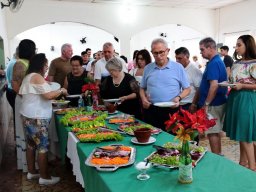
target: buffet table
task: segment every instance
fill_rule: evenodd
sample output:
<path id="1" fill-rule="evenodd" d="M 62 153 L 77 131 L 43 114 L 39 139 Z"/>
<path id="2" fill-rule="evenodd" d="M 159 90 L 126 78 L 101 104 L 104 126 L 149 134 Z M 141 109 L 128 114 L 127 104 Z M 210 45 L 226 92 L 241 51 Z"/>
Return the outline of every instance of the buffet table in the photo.
<path id="1" fill-rule="evenodd" d="M 193 170 L 193 184 L 179 184 L 177 181 L 178 173 L 177 169 L 173 169 L 156 167 L 151 168 L 148 172 L 151 178 L 146 181 L 140 181 L 135 177 L 139 174 L 133 165 L 117 169 L 115 172 L 99 172 L 93 167 L 86 166 L 84 162 L 93 150 L 96 147 L 114 144 L 121 144 L 135 147 L 137 151 L 136 156 L 136 161 L 141 161 L 155 150 L 151 145 L 135 145 L 130 141 L 132 137 L 128 136 L 124 136 L 124 140 L 120 142 L 83 143 L 77 142 L 76 137 L 69 136 L 69 143 L 73 141 L 74 143 L 69 145 L 74 147 L 75 142 L 77 152 L 69 152 L 73 159 L 74 167 L 74 174 L 76 175 L 78 182 L 84 181 L 84 187 L 86 192 L 108 192 L 132 191 L 149 192 L 157 191 L 159 192 L 174 191 L 181 192 L 179 191 L 197 192 L 201 191 L 214 192 L 241 191 L 252 192 L 256 191 L 256 173 L 245 168 L 223 157 L 208 152 Z M 56 118 L 57 132 L 58 132 L 61 149 L 62 158 L 65 157 L 67 142 L 70 128 L 62 125 L 59 121 L 61 116 L 57 115 Z M 169 141 L 173 141 L 173 136 L 165 132 L 163 132 L 158 135 L 154 136 L 156 139 L 155 145 L 162 145 Z M 79 179 L 77 161 L 78 157 L 80 161 L 80 169 L 83 179 Z M 111 124 L 111 128 L 117 128 L 116 125 Z"/>

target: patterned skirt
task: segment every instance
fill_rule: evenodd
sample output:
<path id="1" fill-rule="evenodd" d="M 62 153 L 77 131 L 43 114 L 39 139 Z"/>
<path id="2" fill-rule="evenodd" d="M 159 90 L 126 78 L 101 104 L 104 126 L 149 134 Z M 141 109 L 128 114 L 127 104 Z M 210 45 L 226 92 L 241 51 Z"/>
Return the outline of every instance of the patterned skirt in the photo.
<path id="1" fill-rule="evenodd" d="M 226 113 L 223 130 L 225 131 L 227 136 L 231 139 L 236 141 L 251 142 L 256 141 L 256 91 L 244 90 L 240 90 L 242 91 L 231 91 L 229 95 L 226 109 Z"/>

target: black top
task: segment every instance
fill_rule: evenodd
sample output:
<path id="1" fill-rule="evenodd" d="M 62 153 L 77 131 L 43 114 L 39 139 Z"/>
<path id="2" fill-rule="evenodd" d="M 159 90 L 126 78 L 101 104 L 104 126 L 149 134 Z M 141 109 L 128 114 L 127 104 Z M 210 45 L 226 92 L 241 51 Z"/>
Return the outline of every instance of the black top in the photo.
<path id="1" fill-rule="evenodd" d="M 226 67 L 230 67 L 231 68 L 233 64 L 234 61 L 233 60 L 231 56 L 227 55 L 225 56 L 223 61 Z"/>
<path id="2" fill-rule="evenodd" d="M 114 85 L 113 80 L 111 76 L 106 77 L 102 84 L 101 83 L 100 91 L 101 97 L 104 99 L 115 99 L 124 96 L 126 96 L 132 93 L 136 93 L 135 92 L 131 87 L 134 82 L 136 82 L 135 78 L 129 74 L 125 73 L 125 75 L 122 81 L 119 85 Z M 118 104 L 117 110 L 118 110 L 125 113 L 135 115 L 137 118 L 141 116 L 139 100 L 136 97 L 135 99 L 127 100 L 126 100 L 119 105 Z"/>
<path id="3" fill-rule="evenodd" d="M 87 71 L 86 73 L 85 69 L 81 76 L 74 76 L 71 71 L 69 74 L 68 72 L 67 76 L 68 86 L 67 91 L 69 95 L 74 95 L 83 93 L 82 92 L 82 87 L 85 83 L 85 80 L 87 76 Z M 74 98 L 70 99 L 70 105 L 75 106 L 79 105 L 78 104 L 78 99 L 80 98 Z"/>

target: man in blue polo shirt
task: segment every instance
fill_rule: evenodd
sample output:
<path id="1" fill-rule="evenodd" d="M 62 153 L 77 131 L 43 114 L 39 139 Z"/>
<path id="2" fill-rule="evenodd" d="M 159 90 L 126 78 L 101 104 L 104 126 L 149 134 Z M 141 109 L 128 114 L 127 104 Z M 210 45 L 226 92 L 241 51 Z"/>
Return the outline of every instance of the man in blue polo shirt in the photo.
<path id="1" fill-rule="evenodd" d="M 140 86 L 140 94 L 144 111 L 144 121 L 164 130 L 165 128 L 164 122 L 169 119 L 169 114 L 172 114 L 178 110 L 179 101 L 187 96 L 190 92 L 190 87 L 187 75 L 182 65 L 174 61 L 170 61 L 168 57 L 169 49 L 166 41 L 160 38 L 152 41 L 151 47 L 151 51 L 155 59 L 155 62 L 149 64 L 145 67 L 143 77 Z M 162 107 L 154 106 L 155 103 L 162 102 L 170 102 L 171 100 L 175 105 L 168 107 Z"/>
<path id="2" fill-rule="evenodd" d="M 221 137 L 219 133 L 222 131 L 224 115 L 226 99 L 227 88 L 219 87 L 218 83 L 225 81 L 227 81 L 227 74 L 225 66 L 218 53 L 217 53 L 215 41 L 211 38 L 208 37 L 200 41 L 199 46 L 200 46 L 200 50 L 202 57 L 209 60 L 204 71 L 202 79 L 199 90 L 199 106 L 205 108 L 209 115 L 217 119 L 216 124 L 213 128 L 209 129 L 206 133 L 208 136 L 211 149 L 212 153 L 221 154 Z"/>

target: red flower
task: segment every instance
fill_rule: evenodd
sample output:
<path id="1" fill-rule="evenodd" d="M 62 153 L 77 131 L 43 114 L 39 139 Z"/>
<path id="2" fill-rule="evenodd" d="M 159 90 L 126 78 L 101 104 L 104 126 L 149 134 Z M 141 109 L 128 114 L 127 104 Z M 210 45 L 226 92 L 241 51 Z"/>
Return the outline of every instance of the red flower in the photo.
<path id="1" fill-rule="evenodd" d="M 82 92 L 91 91 L 96 92 L 100 89 L 99 88 L 96 84 L 92 83 L 89 83 L 82 86 Z"/>
<path id="2" fill-rule="evenodd" d="M 189 140 L 187 139 L 192 137 L 188 137 L 188 134 L 192 135 L 195 131 L 202 133 L 212 127 L 216 124 L 216 119 L 213 119 L 209 120 L 205 111 L 206 110 L 202 108 L 192 114 L 188 111 L 181 108 L 180 109 L 180 110 L 172 115 L 172 117 L 170 114 L 170 119 L 165 122 L 167 131 L 172 131 L 172 132 L 177 134 L 176 138 L 177 138 L 183 141 L 184 140 Z"/>

